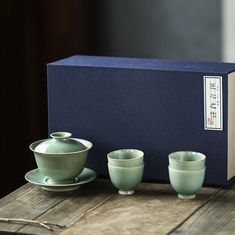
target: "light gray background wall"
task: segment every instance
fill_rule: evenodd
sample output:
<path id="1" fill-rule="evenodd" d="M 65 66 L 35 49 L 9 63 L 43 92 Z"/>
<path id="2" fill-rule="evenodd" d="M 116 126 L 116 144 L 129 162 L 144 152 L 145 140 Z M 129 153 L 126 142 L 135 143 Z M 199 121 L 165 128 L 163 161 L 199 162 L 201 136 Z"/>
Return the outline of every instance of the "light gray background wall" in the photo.
<path id="1" fill-rule="evenodd" d="M 228 62 L 235 62 L 235 1 L 233 0 L 223 0 L 222 3 L 222 39 L 223 57 L 223 61 Z"/>
<path id="2" fill-rule="evenodd" d="M 223 1 L 219 0 L 125 0 L 108 0 L 100 2 L 99 9 L 98 21 L 100 33 L 99 44 L 103 52 L 107 55 L 122 56 L 145 57 L 152 57 L 166 59 L 201 60 L 214 61 L 223 61 L 222 32 L 222 7 Z"/>

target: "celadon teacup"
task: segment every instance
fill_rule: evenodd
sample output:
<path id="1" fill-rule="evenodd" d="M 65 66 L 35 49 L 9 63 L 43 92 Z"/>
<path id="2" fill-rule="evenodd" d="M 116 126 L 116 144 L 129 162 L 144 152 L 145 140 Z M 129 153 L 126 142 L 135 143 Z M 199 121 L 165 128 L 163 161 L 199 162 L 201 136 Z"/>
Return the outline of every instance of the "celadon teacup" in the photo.
<path id="1" fill-rule="evenodd" d="M 140 166 L 144 164 L 144 154 L 141 150 L 135 149 L 121 149 L 110 152 L 107 156 L 109 164 L 113 166 L 120 167 L 135 167 Z"/>
<path id="2" fill-rule="evenodd" d="M 168 156 L 169 162 L 169 166 L 173 169 L 185 171 L 193 171 L 203 169 L 205 166 L 206 156 L 203 154 L 199 152 L 189 151 L 179 151 L 171 153 Z"/>
<path id="3" fill-rule="evenodd" d="M 206 166 L 202 169 L 193 171 L 182 171 L 174 169 L 169 166 L 168 165 L 170 183 L 174 189 L 178 194 L 178 197 L 181 198 L 186 199 L 190 199 L 195 198 L 197 192 L 199 191 L 203 184 L 205 176 Z"/>
<path id="4" fill-rule="evenodd" d="M 134 189 L 138 186 L 142 179 L 144 170 L 144 164 L 141 165 L 136 167 L 120 167 L 112 166 L 112 165 L 108 163 L 108 169 L 110 178 L 113 185 L 119 190 L 118 193 L 122 195 L 130 195 L 134 193 L 135 192 Z"/>

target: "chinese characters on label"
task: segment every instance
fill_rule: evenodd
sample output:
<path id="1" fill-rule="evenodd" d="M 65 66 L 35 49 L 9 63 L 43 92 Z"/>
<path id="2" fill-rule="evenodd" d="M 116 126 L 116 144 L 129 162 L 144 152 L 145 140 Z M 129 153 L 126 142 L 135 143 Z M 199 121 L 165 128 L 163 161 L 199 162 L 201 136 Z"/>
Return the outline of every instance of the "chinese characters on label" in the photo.
<path id="1" fill-rule="evenodd" d="M 223 121 L 222 117 L 223 113 L 222 88 L 222 77 L 220 76 L 204 76 L 204 128 L 207 130 L 222 130 L 223 128 Z"/>

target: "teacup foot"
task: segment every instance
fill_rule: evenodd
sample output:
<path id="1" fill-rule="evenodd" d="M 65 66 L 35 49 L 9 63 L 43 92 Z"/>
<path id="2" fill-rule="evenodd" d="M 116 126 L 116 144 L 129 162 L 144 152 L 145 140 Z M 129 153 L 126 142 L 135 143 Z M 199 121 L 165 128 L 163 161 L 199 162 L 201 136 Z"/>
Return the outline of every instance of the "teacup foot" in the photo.
<path id="1" fill-rule="evenodd" d="M 134 190 L 119 190 L 118 193 L 122 195 L 130 195 L 134 194 Z"/>
<path id="2" fill-rule="evenodd" d="M 183 199 L 193 199 L 197 196 L 194 194 L 190 195 L 178 194 L 178 198 Z"/>

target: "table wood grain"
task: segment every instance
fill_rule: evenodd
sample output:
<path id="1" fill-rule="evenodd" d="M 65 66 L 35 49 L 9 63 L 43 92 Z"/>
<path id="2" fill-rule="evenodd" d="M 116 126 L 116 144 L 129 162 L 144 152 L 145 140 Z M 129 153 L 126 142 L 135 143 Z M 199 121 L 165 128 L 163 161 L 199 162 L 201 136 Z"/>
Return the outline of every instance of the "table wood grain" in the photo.
<path id="1" fill-rule="evenodd" d="M 229 188 L 220 190 L 215 194 L 213 196 L 202 208 L 194 213 L 191 217 L 172 232 L 173 235 L 186 234 L 194 235 L 203 234 L 200 232 L 204 231 L 204 234 L 209 235 L 213 235 L 217 234 L 222 235 L 230 235 L 235 234 L 235 187 L 234 185 Z"/>
<path id="2" fill-rule="evenodd" d="M 80 234 L 113 234 L 141 234 L 214 234 L 217 230 L 224 234 L 235 229 L 235 196 L 234 188 L 225 189 L 208 187 L 203 187 L 198 193 L 196 198 L 192 200 L 185 200 L 179 199 L 173 189 L 169 184 L 150 183 L 141 183 L 136 190 L 136 194 L 129 196 L 125 196 L 119 195 L 108 179 L 102 179 L 98 178 L 74 191 L 65 193 L 58 193 L 45 191 L 40 187 L 28 183 L 0 200 L 0 217 L 21 218 L 35 220 L 44 221 L 67 226 L 63 229 L 55 228 L 51 231 L 39 226 L 13 223 L 0 222 L 0 234 L 7 232 L 19 234 L 61 234 L 65 235 Z M 216 226 L 211 226 L 213 222 Z"/>

